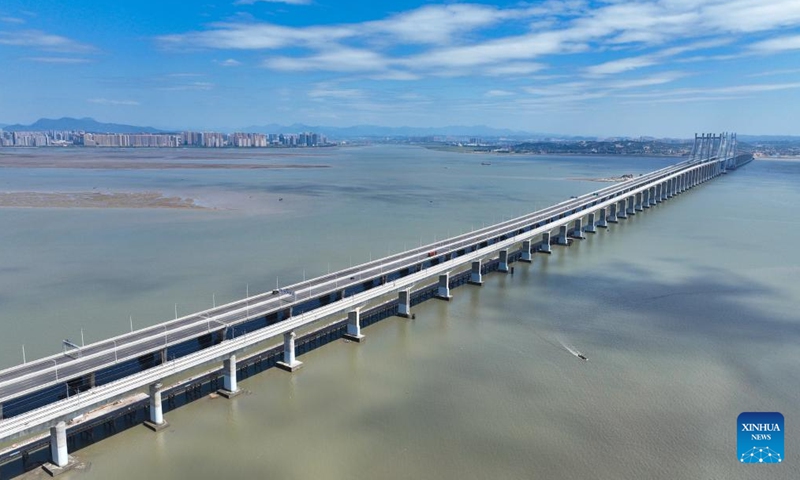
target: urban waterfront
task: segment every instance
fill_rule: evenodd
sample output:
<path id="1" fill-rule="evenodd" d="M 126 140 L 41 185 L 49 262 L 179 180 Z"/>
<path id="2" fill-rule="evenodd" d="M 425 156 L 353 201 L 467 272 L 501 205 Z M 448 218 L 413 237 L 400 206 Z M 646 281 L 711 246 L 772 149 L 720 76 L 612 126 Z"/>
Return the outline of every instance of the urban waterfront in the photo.
<path id="1" fill-rule="evenodd" d="M 416 307 L 417 320 L 391 318 L 365 329 L 365 345 L 338 342 L 304 355 L 305 368 L 293 375 L 274 370 L 241 382 L 251 394 L 233 400 L 205 399 L 166 415 L 172 427 L 157 435 L 138 427 L 74 453 L 92 467 L 65 478 L 193 476 L 211 478 L 236 472 L 237 477 L 316 478 L 749 478 L 753 473 L 735 460 L 736 415 L 745 410 L 781 411 L 789 420 L 797 415 L 797 340 L 800 324 L 797 312 L 799 255 L 792 247 L 800 226 L 785 210 L 798 201 L 799 162 L 758 161 L 567 248 L 555 247 L 552 257 L 537 256 L 531 266 L 517 265 L 513 276 L 488 275 L 483 288 L 461 287 L 451 303 L 428 302 Z M 447 154 L 418 148 L 381 146 L 294 154 L 291 163 L 328 164 L 330 169 L 244 171 L 5 170 L 0 189 L 27 191 L 86 191 L 98 186 L 111 191 L 157 191 L 194 198 L 198 203 L 229 208 L 217 211 L 0 209 L 3 220 L 0 318 L 8 333 L 0 338 L 0 364 L 19 363 L 24 342 L 30 359 L 55 352 L 63 338 L 78 338 L 83 327 L 87 342 L 125 332 L 132 314 L 136 328 L 170 318 L 175 302 L 183 314 L 241 296 L 247 289 L 263 291 L 315 275 L 543 207 L 603 185 L 570 179 L 644 173 L 675 162 L 674 158 L 492 156 Z M 796 478 L 799 469 L 789 461 L 770 472 L 776 478 Z M 591 357 L 588 363 L 578 362 L 561 344 L 572 344 Z M 261 153 L 250 161 L 287 163 Z"/>

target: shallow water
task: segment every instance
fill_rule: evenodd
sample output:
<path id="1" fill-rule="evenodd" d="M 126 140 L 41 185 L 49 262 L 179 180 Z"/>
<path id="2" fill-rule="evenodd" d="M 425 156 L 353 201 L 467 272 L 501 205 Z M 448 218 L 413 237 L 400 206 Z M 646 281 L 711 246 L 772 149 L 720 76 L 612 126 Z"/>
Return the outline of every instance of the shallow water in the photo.
<path id="1" fill-rule="evenodd" d="M 756 478 L 797 478 L 792 426 L 798 415 L 800 258 L 794 247 L 800 224 L 786 209 L 800 202 L 800 163 L 758 161 L 568 247 L 555 247 L 553 256 L 537 256 L 532 265 L 515 264 L 515 275 L 488 274 L 484 286 L 455 288 L 453 302 L 430 301 L 415 307 L 416 321 L 391 318 L 364 329 L 365 344 L 337 342 L 300 357 L 306 366 L 292 375 L 273 370 L 240 382 L 251 393 L 232 400 L 204 399 L 165 415 L 172 427 L 158 435 L 138 427 L 76 452 L 91 468 L 64 478 L 325 478 Z M 131 313 L 136 327 L 170 318 L 176 301 L 182 313 L 210 306 L 212 292 L 218 303 L 251 292 L 290 282 L 348 264 L 530 211 L 604 185 L 565 179 L 646 172 L 674 162 L 670 159 L 490 156 L 449 154 L 410 147 L 376 147 L 325 151 L 326 170 L 245 172 L 223 171 L 150 172 L 151 178 L 124 172 L 97 172 L 111 189 L 164 189 L 199 198 L 229 198 L 238 209 L 212 212 L 161 211 L 1 210 L 0 297 L 0 365 L 18 363 L 23 342 L 30 358 L 55 352 L 62 337 L 76 338 L 83 326 L 88 341 L 126 331 Z M 778 466 L 739 465 L 736 458 L 736 416 L 743 411 L 781 411 L 787 419 L 787 462 Z M 22 169 L 1 172 L 0 182 L 31 189 L 26 183 L 83 188 L 95 179 L 53 170 L 50 178 Z M 589 355 L 589 363 L 578 360 L 561 346 L 562 341 Z"/>

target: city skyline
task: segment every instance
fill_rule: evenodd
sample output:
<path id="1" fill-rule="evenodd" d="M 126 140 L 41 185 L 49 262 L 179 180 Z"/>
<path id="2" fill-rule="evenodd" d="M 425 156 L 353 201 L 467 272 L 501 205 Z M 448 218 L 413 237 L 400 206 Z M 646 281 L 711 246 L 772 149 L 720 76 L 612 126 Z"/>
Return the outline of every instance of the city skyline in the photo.
<path id="1" fill-rule="evenodd" d="M 117 2 L 112 9 L 96 0 L 79 0 L 68 5 L 50 0 L 31 5 L 19 0 L 8 0 L 0 10 L 0 61 L 13 67 L 0 71 L 0 123 L 30 123 L 41 117 L 89 116 L 119 123 L 150 125 L 163 129 L 236 130 L 252 125 L 301 123 L 342 127 L 354 125 L 419 126 L 477 125 L 571 135 L 615 136 L 620 135 L 684 136 L 712 123 L 724 130 L 763 134 L 796 134 L 800 113 L 785 106 L 800 102 L 800 49 L 800 3 L 795 1 L 711 0 L 700 6 L 685 0 L 622 2 L 587 2 L 581 1 L 441 3 L 402 1 L 386 6 L 357 1 L 291 0 L 225 0 L 187 8 L 184 2 Z"/>

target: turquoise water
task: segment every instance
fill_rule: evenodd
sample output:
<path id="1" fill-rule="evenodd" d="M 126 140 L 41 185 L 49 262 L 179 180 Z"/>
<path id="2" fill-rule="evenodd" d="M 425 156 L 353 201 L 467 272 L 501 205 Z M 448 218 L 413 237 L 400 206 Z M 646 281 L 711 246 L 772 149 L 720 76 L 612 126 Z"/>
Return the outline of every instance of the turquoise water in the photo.
<path id="1" fill-rule="evenodd" d="M 157 435 L 138 427 L 77 452 L 92 468 L 65 478 L 342 478 L 687 478 L 798 478 L 792 427 L 798 417 L 800 257 L 794 246 L 800 224 L 787 208 L 800 202 L 800 162 L 757 161 L 738 171 L 695 189 L 549 256 L 537 256 L 531 266 L 515 264 L 515 276 L 487 275 L 484 286 L 455 288 L 453 302 L 428 302 L 415 307 L 416 321 L 392 318 L 364 329 L 365 344 L 334 343 L 303 356 L 304 368 L 292 375 L 273 370 L 240 382 L 249 394 L 232 400 L 204 399 L 166 415 L 172 427 Z M 218 303 L 251 292 L 286 283 L 361 261 L 536 209 L 604 185 L 570 178 L 643 173 L 671 163 L 673 159 L 491 156 L 450 154 L 411 147 L 379 146 L 298 154 L 297 161 L 332 165 L 322 170 L 206 171 L 138 171 L 2 170 L 0 189 L 86 190 L 101 179 L 108 190 L 158 190 L 188 196 L 210 205 L 227 201 L 227 211 L 1 209 L 0 298 L 0 365 L 18 363 L 23 342 L 30 358 L 55 352 L 64 337 L 76 338 L 83 327 L 88 341 L 126 331 L 131 314 L 137 327 L 171 318 L 175 302 L 182 313 L 210 306 L 212 292 Z M 779 466 L 741 466 L 736 459 L 736 417 L 743 411 L 781 411 L 786 418 L 787 462 Z M 577 361 L 561 344 L 570 344 L 588 355 L 590 362 Z"/>

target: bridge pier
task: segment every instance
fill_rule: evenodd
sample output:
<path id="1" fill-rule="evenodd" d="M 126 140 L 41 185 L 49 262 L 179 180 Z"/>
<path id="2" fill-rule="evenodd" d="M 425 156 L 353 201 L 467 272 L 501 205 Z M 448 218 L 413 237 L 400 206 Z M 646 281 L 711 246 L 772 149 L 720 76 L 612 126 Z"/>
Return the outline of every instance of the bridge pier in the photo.
<path id="1" fill-rule="evenodd" d="M 550 232 L 544 232 L 542 235 L 542 242 L 539 246 L 539 252 L 544 253 L 551 254 L 551 248 L 550 243 L 551 237 Z"/>
<path id="2" fill-rule="evenodd" d="M 626 207 L 627 201 L 624 199 L 618 202 L 617 220 L 618 219 L 627 219 Z"/>
<path id="3" fill-rule="evenodd" d="M 62 421 L 50 428 L 50 452 L 51 458 L 50 462 L 45 463 L 42 467 L 49 475 L 54 477 L 71 470 L 78 465 L 74 458 L 70 457 L 68 452 L 66 423 Z"/>
<path id="4" fill-rule="evenodd" d="M 520 261 L 528 263 L 532 263 L 531 246 L 531 240 L 525 240 L 522 244 L 522 252 L 521 256 Z"/>
<path id="5" fill-rule="evenodd" d="M 412 314 L 410 310 L 410 303 L 411 291 L 412 290 L 408 289 L 398 291 L 398 316 L 406 318 L 412 318 Z"/>
<path id="6" fill-rule="evenodd" d="M 639 212 L 643 211 L 643 192 L 640 192 L 635 195 L 635 203 L 634 210 Z"/>
<path id="7" fill-rule="evenodd" d="M 284 370 L 289 372 L 293 372 L 302 367 L 303 363 L 296 360 L 295 351 L 295 341 L 296 333 L 292 331 L 284 333 L 284 342 L 283 361 L 276 362 L 276 366 Z"/>
<path id="8" fill-rule="evenodd" d="M 508 258 L 508 249 L 503 249 L 505 250 L 500 250 L 499 255 L 499 264 L 498 271 L 504 273 L 509 273 Z"/>
<path id="9" fill-rule="evenodd" d="M 436 298 L 448 301 L 452 299 L 452 295 L 450 294 L 449 279 L 449 273 L 445 273 L 439 275 L 437 290 L 435 297 Z"/>
<path id="10" fill-rule="evenodd" d="M 599 221 L 598 221 L 596 226 L 599 228 L 608 228 L 608 223 L 606 219 L 606 209 L 605 207 L 598 209 L 599 217 Z"/>
<path id="11" fill-rule="evenodd" d="M 650 189 L 645 190 L 641 192 L 642 197 L 642 201 L 641 205 L 642 209 L 649 209 L 650 207 Z"/>
<path id="12" fill-rule="evenodd" d="M 609 206 L 609 214 L 607 220 L 608 223 L 618 223 L 617 214 L 617 202 L 615 202 L 610 205 Z"/>
<path id="13" fill-rule="evenodd" d="M 360 317 L 360 310 L 357 308 L 348 312 L 347 329 L 346 333 L 344 334 L 344 338 L 359 343 L 363 342 L 365 337 L 361 334 Z"/>
<path id="14" fill-rule="evenodd" d="M 672 198 L 675 194 L 675 178 L 674 178 L 667 180 L 667 196 L 668 198 Z"/>
<path id="15" fill-rule="evenodd" d="M 636 214 L 635 199 L 635 195 L 631 195 L 631 196 L 627 198 L 627 208 L 626 213 L 629 215 L 634 215 Z"/>
<path id="16" fill-rule="evenodd" d="M 596 233 L 595 222 L 595 213 L 589 213 L 588 216 L 587 224 L 585 228 L 585 232 L 588 233 Z"/>
<path id="17" fill-rule="evenodd" d="M 237 375 L 237 359 L 235 354 L 230 354 L 228 358 L 223 361 L 223 388 L 218 390 L 219 394 L 226 398 L 231 398 L 242 393 L 238 388 Z"/>
<path id="18" fill-rule="evenodd" d="M 563 225 L 559 227 L 559 232 L 557 238 L 557 244 L 564 246 L 569 246 L 568 233 L 568 225 Z"/>
<path id="19" fill-rule="evenodd" d="M 482 279 L 481 264 L 481 260 L 472 261 L 470 278 L 468 281 L 469 284 L 481 286 L 483 283 Z"/>
<path id="20" fill-rule="evenodd" d="M 583 234 L 582 223 L 582 219 L 579 218 L 574 221 L 573 229 L 570 235 L 572 238 L 579 239 L 586 239 L 585 235 Z"/>
<path id="21" fill-rule="evenodd" d="M 145 426 L 156 432 L 166 428 L 170 425 L 163 419 L 162 396 L 163 384 L 159 382 L 150 385 L 149 390 L 149 397 L 150 402 L 149 407 L 149 420 L 144 422 Z"/>
<path id="22" fill-rule="evenodd" d="M 654 206 L 657 204 L 656 199 L 656 188 L 654 187 L 650 187 L 648 195 L 649 201 L 650 206 Z"/>
<path id="23" fill-rule="evenodd" d="M 660 190 L 660 199 L 663 203 L 667 198 L 667 182 L 663 182 L 659 184 Z"/>

